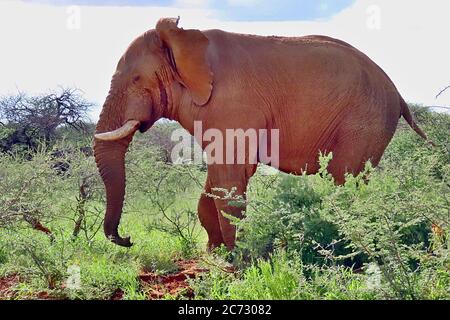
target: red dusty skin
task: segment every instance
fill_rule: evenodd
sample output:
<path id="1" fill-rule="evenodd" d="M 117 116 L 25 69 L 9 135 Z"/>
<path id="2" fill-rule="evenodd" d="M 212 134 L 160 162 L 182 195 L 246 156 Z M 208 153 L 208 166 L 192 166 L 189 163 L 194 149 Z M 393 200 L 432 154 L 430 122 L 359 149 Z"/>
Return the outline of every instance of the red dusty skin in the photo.
<path id="1" fill-rule="evenodd" d="M 125 191 L 125 154 L 131 139 L 123 139 L 122 141 L 114 142 L 95 140 L 94 147 L 94 152 L 97 165 L 105 186 L 106 191 L 107 205 L 104 223 L 104 231 L 106 236 L 113 242 L 121 246 L 130 247 L 131 243 L 128 237 L 122 238 L 118 232 L 118 226 L 120 221 L 124 199 Z"/>
<path id="2" fill-rule="evenodd" d="M 106 208 L 104 224 L 104 233 L 111 241 L 121 246 L 128 247 L 132 245 L 128 237 L 121 237 L 118 232 L 118 227 L 120 222 L 125 192 L 125 155 L 132 138 L 132 136 L 115 141 L 103 141 L 98 139 L 94 139 L 94 155 L 97 166 L 105 186 L 106 196 Z M 103 109 L 96 127 L 96 134 L 112 131 L 117 129 L 123 124 L 120 111 L 124 104 L 122 95 L 115 95 L 110 93 L 105 102 Z M 111 89 L 112 93 L 116 89 Z"/>

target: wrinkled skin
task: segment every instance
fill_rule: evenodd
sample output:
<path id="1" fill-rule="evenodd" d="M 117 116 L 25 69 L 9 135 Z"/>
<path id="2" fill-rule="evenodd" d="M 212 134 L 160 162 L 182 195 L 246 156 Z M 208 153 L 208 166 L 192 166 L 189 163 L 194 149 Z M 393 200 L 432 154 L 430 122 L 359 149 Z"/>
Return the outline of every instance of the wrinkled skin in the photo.
<path id="1" fill-rule="evenodd" d="M 161 19 L 154 30 L 148 31 L 133 42 L 119 62 L 97 126 L 94 149 L 96 161 L 106 189 L 107 206 L 104 224 L 105 235 L 115 243 L 126 247 L 131 245 L 129 238 L 119 237 L 118 230 L 124 198 L 125 184 L 124 156 L 135 131 L 145 132 L 161 117 L 177 121 L 193 135 L 195 121 L 202 121 L 203 131 L 211 128 L 224 129 L 280 129 L 279 170 L 299 174 L 305 171 L 309 174 L 317 173 L 319 152 L 333 152 L 333 158 L 328 168 L 338 184 L 343 184 L 345 172 L 359 174 L 368 160 L 376 166 L 395 131 L 400 117 L 404 117 L 414 130 L 426 140 L 425 135 L 414 122 L 406 104 L 387 75 L 365 55 L 344 42 L 323 36 L 312 36 L 295 38 L 265 37 L 230 33 L 218 30 L 199 31 L 179 29 L 177 19 Z M 245 207 L 234 207 L 226 201 L 202 194 L 198 206 L 199 219 L 209 235 L 208 249 L 224 244 L 231 250 L 235 244 L 235 227 L 223 216 L 222 211 L 241 218 Z M 231 165 L 209 164 L 205 193 L 215 193 L 214 188 L 236 189 L 236 194 L 245 195 L 248 182 L 256 169 L 256 164 L 239 164 Z M 206 147 L 209 142 L 202 142 L 202 148 Z"/>

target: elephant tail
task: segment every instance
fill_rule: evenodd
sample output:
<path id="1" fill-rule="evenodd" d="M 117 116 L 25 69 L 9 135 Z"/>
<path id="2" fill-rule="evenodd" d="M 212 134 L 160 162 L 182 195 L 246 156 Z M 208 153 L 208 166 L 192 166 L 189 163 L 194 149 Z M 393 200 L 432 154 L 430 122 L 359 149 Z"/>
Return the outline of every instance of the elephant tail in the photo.
<path id="1" fill-rule="evenodd" d="M 415 121 L 413 116 L 407 104 L 402 97 L 400 97 L 401 101 L 401 115 L 415 132 L 430 144 L 435 147 L 435 145 L 432 141 L 428 139 L 427 135 L 424 132 L 417 124 Z"/>

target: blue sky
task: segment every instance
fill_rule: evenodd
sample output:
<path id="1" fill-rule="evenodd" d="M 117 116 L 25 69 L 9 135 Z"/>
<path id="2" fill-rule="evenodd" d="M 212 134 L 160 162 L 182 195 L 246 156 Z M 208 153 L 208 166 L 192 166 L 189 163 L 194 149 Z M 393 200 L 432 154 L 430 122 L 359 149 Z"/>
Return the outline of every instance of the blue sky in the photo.
<path id="1" fill-rule="evenodd" d="M 221 29 L 226 31 L 262 35 L 297 36 L 320 34 L 344 40 L 364 52 L 386 71 L 407 101 L 433 105 L 450 106 L 450 91 L 436 99 L 436 94 L 449 84 L 450 66 L 450 44 L 446 39 L 446 31 L 450 29 L 450 0 L 432 0 L 433 5 L 421 0 L 183 0 L 0 0 L 0 40 L 11 45 L 2 47 L 0 63 L 0 95 L 16 94 L 18 90 L 32 94 L 38 94 L 62 86 L 80 88 L 87 99 L 101 106 L 108 92 L 111 77 L 121 56 L 133 39 L 143 32 L 154 27 L 159 18 L 181 16 L 181 27 L 188 29 Z M 100 110 L 100 106 L 91 113 L 95 120 Z M 81 5 L 76 10 L 68 9 L 68 5 Z M 79 21 L 79 28 L 72 28 L 74 21 Z M 373 21 L 378 21 L 378 27 L 373 29 Z"/>
<path id="2" fill-rule="evenodd" d="M 354 0 L 249 0 L 147 0 L 37 0 L 44 3 L 49 3 L 57 5 L 92 5 L 111 6 L 115 5 L 120 6 L 163 6 L 167 7 L 183 5 L 186 7 L 200 7 L 214 11 L 218 18 L 225 20 L 246 21 L 275 21 L 298 20 L 310 20 L 327 19 L 354 3 Z M 36 0 L 23 0 L 26 2 L 36 2 Z"/>

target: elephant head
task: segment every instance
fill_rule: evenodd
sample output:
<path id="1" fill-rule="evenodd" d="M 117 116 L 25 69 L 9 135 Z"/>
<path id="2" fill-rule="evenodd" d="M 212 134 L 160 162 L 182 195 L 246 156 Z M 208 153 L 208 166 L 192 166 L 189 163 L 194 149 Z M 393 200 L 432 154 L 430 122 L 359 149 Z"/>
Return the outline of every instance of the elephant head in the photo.
<path id="1" fill-rule="evenodd" d="M 134 41 L 129 47 L 118 63 L 117 69 L 112 79 L 111 87 L 98 121 L 94 142 L 94 152 L 96 163 L 105 186 L 107 203 L 104 224 L 105 235 L 113 242 L 119 245 L 127 247 L 131 246 L 130 237 L 122 238 L 117 231 L 122 212 L 125 190 L 125 154 L 134 134 L 138 130 L 145 133 L 160 117 L 168 117 L 178 108 L 181 97 L 191 99 L 191 103 L 200 106 L 205 105 L 210 98 L 212 89 L 212 76 L 206 55 L 209 43 L 205 35 L 198 30 L 184 30 L 178 27 L 178 19 L 165 18 L 158 21 L 156 29 L 148 31 Z"/>

